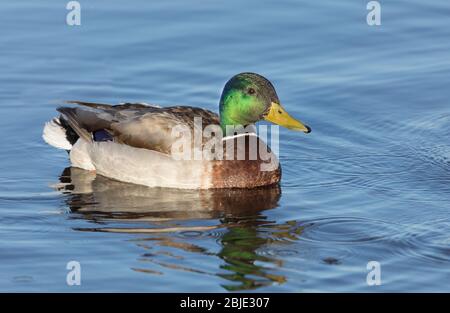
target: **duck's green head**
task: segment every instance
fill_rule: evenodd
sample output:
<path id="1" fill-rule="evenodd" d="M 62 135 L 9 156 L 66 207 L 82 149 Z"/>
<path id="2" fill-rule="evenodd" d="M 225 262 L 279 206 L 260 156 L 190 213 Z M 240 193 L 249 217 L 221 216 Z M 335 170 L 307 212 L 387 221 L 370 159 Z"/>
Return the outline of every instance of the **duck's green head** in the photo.
<path id="1" fill-rule="evenodd" d="M 232 77 L 226 84 L 223 90 L 220 101 L 220 121 L 222 129 L 225 131 L 227 125 L 239 126 L 238 125 L 246 126 L 262 120 L 266 120 L 292 130 L 302 131 L 308 134 L 312 129 L 295 119 L 288 114 L 281 105 L 279 99 L 273 86 L 269 80 L 259 74 L 253 73 L 241 73 Z"/>

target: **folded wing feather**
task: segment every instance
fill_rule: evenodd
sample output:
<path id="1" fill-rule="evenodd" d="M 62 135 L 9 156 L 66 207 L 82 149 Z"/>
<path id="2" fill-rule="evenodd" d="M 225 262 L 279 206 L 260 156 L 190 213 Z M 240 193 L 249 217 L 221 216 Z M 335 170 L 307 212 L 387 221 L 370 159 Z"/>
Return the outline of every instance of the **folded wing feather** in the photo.
<path id="1" fill-rule="evenodd" d="M 191 129 L 194 129 L 194 117 L 201 117 L 203 126 L 204 127 L 209 124 L 219 124 L 218 115 L 210 111 L 198 108 L 178 106 L 164 108 L 160 108 L 156 106 L 138 103 L 127 103 L 115 105 L 75 101 L 70 101 L 69 103 L 81 105 L 80 107 L 62 107 L 58 108 L 67 124 L 82 138 L 88 141 L 92 141 L 92 132 L 100 130 L 104 130 L 111 134 L 113 138 L 116 142 L 139 148 L 143 148 L 169 154 L 173 143 L 177 138 L 172 136 L 172 130 L 174 126 L 183 124 Z"/>

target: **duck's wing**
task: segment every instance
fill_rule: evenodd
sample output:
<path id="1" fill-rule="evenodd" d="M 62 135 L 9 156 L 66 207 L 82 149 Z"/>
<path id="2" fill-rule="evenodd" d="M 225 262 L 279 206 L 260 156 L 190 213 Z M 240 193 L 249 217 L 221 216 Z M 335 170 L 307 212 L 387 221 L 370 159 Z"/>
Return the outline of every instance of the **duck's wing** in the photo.
<path id="1" fill-rule="evenodd" d="M 192 107 L 176 106 L 178 107 L 156 108 L 149 110 L 137 110 L 132 116 L 120 121 L 112 123 L 110 127 L 117 141 L 131 146 L 159 151 L 168 154 L 171 152 L 172 145 L 178 138 L 175 126 L 180 126 L 191 131 L 191 141 L 193 140 L 192 131 L 199 126 L 194 124 L 194 117 L 202 117 L 202 128 L 210 124 L 218 124 L 219 120 L 217 114 L 207 110 Z"/>
<path id="2" fill-rule="evenodd" d="M 82 105 L 78 107 L 61 107 L 57 110 L 62 113 L 62 118 L 75 133 L 86 140 L 92 141 L 96 132 L 101 131 L 107 132 L 111 137 L 116 142 L 139 148 L 143 148 L 158 151 L 163 153 L 170 154 L 171 149 L 173 142 L 178 139 L 171 134 L 175 126 L 180 125 L 187 127 L 191 130 L 195 128 L 194 121 L 194 117 L 201 117 L 203 127 L 210 124 L 219 124 L 218 115 L 208 110 L 193 107 L 181 106 L 177 106 L 162 108 L 152 105 L 140 103 L 124 103 L 116 105 L 75 101 L 69 103 Z"/>

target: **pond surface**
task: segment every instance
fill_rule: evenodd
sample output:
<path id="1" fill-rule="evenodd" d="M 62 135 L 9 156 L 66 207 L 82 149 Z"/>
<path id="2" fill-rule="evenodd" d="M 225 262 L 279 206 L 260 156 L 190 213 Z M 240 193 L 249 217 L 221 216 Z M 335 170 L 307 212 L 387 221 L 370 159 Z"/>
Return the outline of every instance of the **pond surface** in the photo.
<path id="1" fill-rule="evenodd" d="M 182 1 L 158 2 L 80 1 L 82 7 L 81 26 L 67 27 L 65 1 L 43 1 L 3 2 L 0 11 L 0 291 L 188 291 L 205 292 L 238 291 L 293 292 L 316 291 L 450 291 L 450 20 L 450 5 L 447 0 L 382 2 L 382 26 L 369 27 L 366 22 L 366 1 L 264 1 Z M 142 101 L 163 105 L 186 104 L 217 110 L 221 88 L 232 75 L 245 71 L 258 72 L 272 80 L 286 109 L 312 127 L 313 132 L 308 135 L 280 129 L 280 159 L 284 173 L 280 186 L 254 190 L 192 191 L 147 188 L 113 181 L 69 166 L 67 153 L 44 144 L 41 135 L 44 123 L 56 114 L 55 107 L 70 99 L 110 103 Z M 81 286 L 66 285 L 67 263 L 73 260 L 81 262 Z M 381 286 L 369 286 L 366 281 L 368 261 L 378 261 L 381 267 Z"/>

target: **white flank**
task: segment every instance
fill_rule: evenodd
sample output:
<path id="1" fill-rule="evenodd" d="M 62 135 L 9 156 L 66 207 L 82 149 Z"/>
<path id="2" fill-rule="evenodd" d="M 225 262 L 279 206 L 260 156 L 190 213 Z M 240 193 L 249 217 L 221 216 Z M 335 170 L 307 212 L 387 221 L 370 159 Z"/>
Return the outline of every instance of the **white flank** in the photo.
<path id="1" fill-rule="evenodd" d="M 45 127 L 44 128 L 42 137 L 46 143 L 59 149 L 70 150 L 72 149 L 72 146 L 66 137 L 66 132 L 63 127 L 59 125 L 59 118 L 55 118 L 50 121 L 45 123 Z"/>
<path id="2" fill-rule="evenodd" d="M 70 154 L 72 166 L 82 168 L 88 170 L 95 170 L 98 174 L 121 181 L 152 187 L 160 187 L 190 189 L 203 189 L 212 188 L 210 178 L 211 162 L 194 160 L 190 161 L 186 160 L 174 160 L 171 156 L 158 152 L 146 149 L 142 149 L 116 143 L 111 141 L 103 142 L 87 142 L 80 138 L 73 147 Z"/>
<path id="3" fill-rule="evenodd" d="M 96 169 L 92 163 L 91 158 L 88 147 L 92 145 L 94 143 L 89 143 L 84 140 L 85 139 L 79 138 L 75 144 L 70 152 L 69 158 L 70 156 L 71 166 L 76 167 L 90 171 L 92 171 L 96 170 Z"/>

